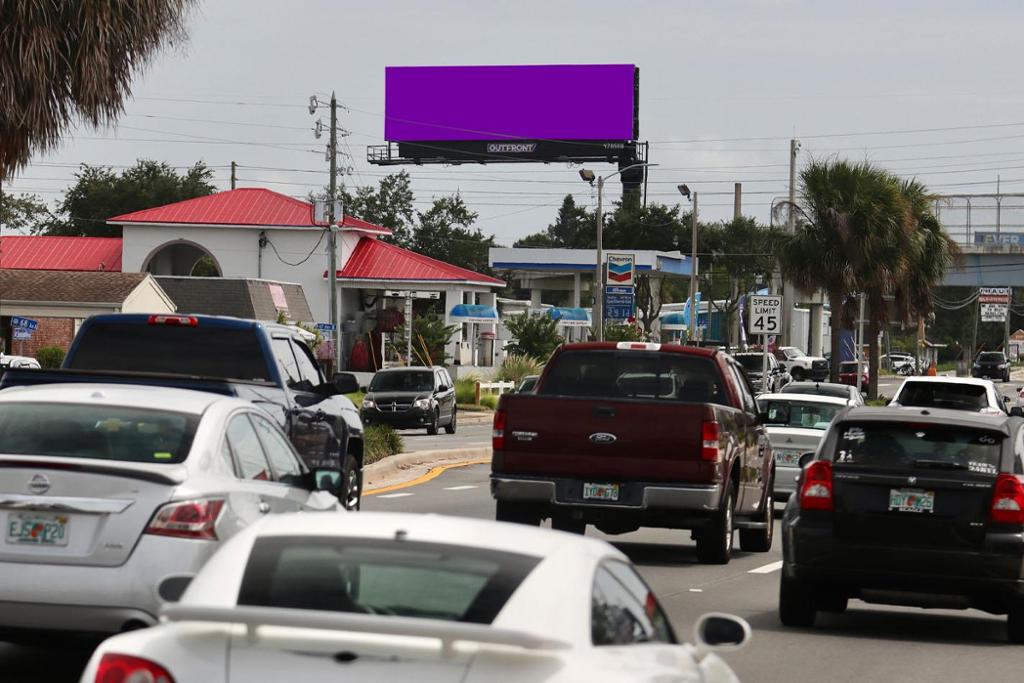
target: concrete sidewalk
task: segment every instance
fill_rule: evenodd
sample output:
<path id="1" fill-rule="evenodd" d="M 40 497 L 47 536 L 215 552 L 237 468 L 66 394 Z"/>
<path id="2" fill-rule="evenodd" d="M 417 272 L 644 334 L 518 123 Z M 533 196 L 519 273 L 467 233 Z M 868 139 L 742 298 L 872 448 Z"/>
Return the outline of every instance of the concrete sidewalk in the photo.
<path id="1" fill-rule="evenodd" d="M 493 450 L 488 446 L 459 449 L 431 450 L 397 454 L 383 459 L 364 468 L 364 494 L 370 495 L 383 489 L 401 485 L 425 476 L 436 468 L 448 468 L 469 464 L 490 462 Z"/>

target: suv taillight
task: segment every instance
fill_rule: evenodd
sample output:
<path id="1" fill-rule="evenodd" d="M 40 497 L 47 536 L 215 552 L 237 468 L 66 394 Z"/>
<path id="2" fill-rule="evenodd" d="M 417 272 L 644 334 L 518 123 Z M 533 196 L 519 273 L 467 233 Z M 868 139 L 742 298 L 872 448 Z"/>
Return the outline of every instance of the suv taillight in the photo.
<path id="1" fill-rule="evenodd" d="M 148 324 L 153 325 L 161 324 L 162 325 L 187 326 L 198 326 L 198 320 L 195 316 L 173 315 L 150 315 L 147 320 Z"/>
<path id="2" fill-rule="evenodd" d="M 720 430 L 719 423 L 712 421 L 704 421 L 702 425 L 702 437 L 701 460 L 706 461 L 717 461 L 719 457 L 719 446 Z"/>
<path id="3" fill-rule="evenodd" d="M 492 442 L 492 450 L 496 452 L 504 450 L 505 443 L 506 409 L 499 408 L 495 412 L 493 421 Z"/>
<path id="4" fill-rule="evenodd" d="M 169 503 L 159 509 L 144 533 L 156 535 L 207 540 L 217 540 L 215 525 L 225 503 L 224 499 L 203 499 Z"/>
<path id="5" fill-rule="evenodd" d="M 174 679 L 168 671 L 158 664 L 146 659 L 122 654 L 108 653 L 103 655 L 96 670 L 95 683 L 120 683 L 140 681 L 155 683 L 174 683 Z"/>
<path id="6" fill-rule="evenodd" d="M 1024 524 L 1024 486 L 1016 475 L 1003 473 L 998 475 L 995 483 L 989 517 L 989 523 L 1006 524 Z"/>
<path id="7" fill-rule="evenodd" d="M 813 462 L 804 470 L 800 486 L 800 508 L 804 510 L 811 510 L 834 511 L 832 464 L 830 461 L 819 460 Z"/>

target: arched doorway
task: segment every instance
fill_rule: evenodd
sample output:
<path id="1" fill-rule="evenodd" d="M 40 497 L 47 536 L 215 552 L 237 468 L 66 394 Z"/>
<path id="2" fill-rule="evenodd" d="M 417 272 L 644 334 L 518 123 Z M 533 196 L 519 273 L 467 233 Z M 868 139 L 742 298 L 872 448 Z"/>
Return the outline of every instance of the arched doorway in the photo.
<path id="1" fill-rule="evenodd" d="M 177 241 L 162 245 L 156 249 L 147 257 L 143 270 L 154 275 L 222 277 L 223 272 L 216 260 L 208 251 L 201 246 L 192 242 L 182 241 Z"/>

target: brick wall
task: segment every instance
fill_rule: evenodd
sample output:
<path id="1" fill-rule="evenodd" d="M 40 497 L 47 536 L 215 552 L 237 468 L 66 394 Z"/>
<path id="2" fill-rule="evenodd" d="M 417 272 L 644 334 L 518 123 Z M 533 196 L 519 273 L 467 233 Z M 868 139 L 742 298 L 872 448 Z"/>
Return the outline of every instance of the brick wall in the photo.
<path id="1" fill-rule="evenodd" d="M 74 336 L 75 326 L 74 318 L 51 318 L 39 317 L 37 329 L 30 340 L 13 340 L 9 335 L 6 339 L 7 354 L 34 357 L 39 349 L 45 346 L 57 346 L 67 351 Z M 3 331 L 6 333 L 9 328 L 5 327 Z"/>

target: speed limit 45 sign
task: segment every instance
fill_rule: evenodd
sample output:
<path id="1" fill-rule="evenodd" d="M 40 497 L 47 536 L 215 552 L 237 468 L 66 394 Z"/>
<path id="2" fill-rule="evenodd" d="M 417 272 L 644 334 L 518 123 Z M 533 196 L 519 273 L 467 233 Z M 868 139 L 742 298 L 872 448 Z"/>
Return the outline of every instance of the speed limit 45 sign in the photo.
<path id="1" fill-rule="evenodd" d="M 774 295 L 756 295 L 750 297 L 748 330 L 749 334 L 766 335 L 776 335 L 781 333 L 781 318 L 783 302 L 783 297 Z"/>

